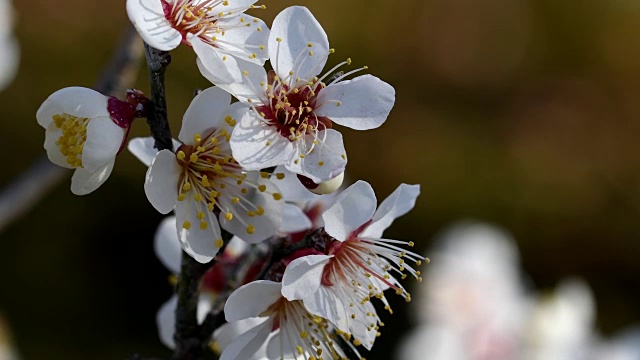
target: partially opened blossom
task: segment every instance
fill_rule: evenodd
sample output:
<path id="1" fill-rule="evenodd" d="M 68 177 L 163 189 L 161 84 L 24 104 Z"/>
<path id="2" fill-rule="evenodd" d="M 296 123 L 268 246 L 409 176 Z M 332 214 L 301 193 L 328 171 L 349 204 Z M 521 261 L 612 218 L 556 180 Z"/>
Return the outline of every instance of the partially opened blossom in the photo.
<path id="1" fill-rule="evenodd" d="M 108 97 L 93 90 L 79 87 L 69 87 L 57 91 L 47 98 L 37 112 L 36 116 L 39 125 L 46 129 L 44 147 L 50 160 L 56 165 L 75 170 L 71 185 L 71 191 L 77 195 L 85 195 L 95 190 L 107 180 L 113 168 L 116 156 L 122 147 L 131 124 L 135 116 L 135 110 L 131 105 L 112 97 Z"/>
<path id="2" fill-rule="evenodd" d="M 243 82 L 223 86 L 240 100 L 251 105 L 252 111 L 246 113 L 240 120 L 231 137 L 231 147 L 237 161 L 246 169 L 259 169 L 283 164 L 289 170 L 319 184 L 340 176 L 344 171 L 347 161 L 342 135 L 331 127 L 333 123 L 359 130 L 378 128 L 385 121 L 395 102 L 395 91 L 390 85 L 371 75 L 359 76 L 350 80 L 344 79 L 367 67 L 331 76 L 339 67 L 350 64 L 352 60 L 347 60 L 320 76 L 330 52 L 327 35 L 308 9 L 296 6 L 287 8 L 275 18 L 269 40 L 269 55 L 274 72 L 267 73 L 264 68 L 250 63 L 242 63 Z M 200 67 L 202 74 L 215 83 L 215 69 L 203 62 Z"/>
<path id="3" fill-rule="evenodd" d="M 225 305 L 225 318 L 232 326 L 241 327 L 246 331 L 240 335 L 223 350 L 220 360 L 244 360 L 261 358 L 265 349 L 267 359 L 346 359 L 345 354 L 336 341 L 333 328 L 327 320 L 308 312 L 301 301 L 290 301 L 281 295 L 281 283 L 265 280 L 258 280 L 242 286 L 232 293 Z M 227 329 L 221 328 L 217 336 L 226 336 L 225 332 L 238 332 L 231 326 Z"/>
<path id="4" fill-rule="evenodd" d="M 370 184 L 359 180 L 339 195 L 331 206 L 322 215 L 326 233 L 325 255 L 310 255 L 293 260 L 287 267 L 283 279 L 283 295 L 290 300 L 302 300 L 306 308 L 313 314 L 328 319 L 342 332 L 353 335 L 355 344 L 371 348 L 378 333 L 380 321 L 370 300 L 374 298 L 381 299 L 387 310 L 392 311 L 383 293 L 389 287 L 409 301 L 411 297 L 394 276 L 400 275 L 404 279 L 407 273 L 421 281 L 420 273 L 404 260 L 408 259 L 419 266 L 424 257 L 402 249 L 401 245 L 413 246 L 414 243 L 381 238 L 383 231 L 391 225 L 394 219 L 405 214 L 412 209 L 419 193 L 419 186 L 402 184 L 376 209 L 376 198 Z"/>
<path id="5" fill-rule="evenodd" d="M 268 53 L 266 49 L 269 30 L 262 20 L 243 13 L 254 6 L 255 0 L 127 0 L 127 11 L 130 19 L 146 43 L 155 48 L 165 51 L 173 50 L 182 43 L 192 46 L 198 57 L 198 61 L 216 70 L 211 74 L 214 84 L 236 82 L 242 80 L 237 58 L 261 65 L 266 61 Z"/>
<path id="6" fill-rule="evenodd" d="M 165 214 L 175 209 L 179 237 L 185 251 L 199 262 L 209 262 L 223 245 L 221 227 L 248 242 L 255 243 L 262 241 L 275 234 L 282 221 L 282 195 L 266 173 L 252 172 L 245 173 L 232 156 L 228 140 L 237 118 L 246 111 L 246 105 L 239 103 L 230 104 L 231 96 L 219 88 L 213 87 L 202 92 L 195 97 L 185 114 L 179 136 L 180 143 L 175 152 L 169 150 L 155 151 L 152 138 L 131 140 L 128 148 L 141 160 L 150 166 L 147 172 L 144 188 L 148 199 L 159 212 Z"/>

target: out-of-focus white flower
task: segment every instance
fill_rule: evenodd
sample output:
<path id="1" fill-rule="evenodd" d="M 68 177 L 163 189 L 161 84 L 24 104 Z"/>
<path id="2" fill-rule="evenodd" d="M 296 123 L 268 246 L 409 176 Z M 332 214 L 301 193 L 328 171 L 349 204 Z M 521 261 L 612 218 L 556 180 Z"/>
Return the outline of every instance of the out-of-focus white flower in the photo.
<path id="1" fill-rule="evenodd" d="M 268 174 L 255 172 L 245 173 L 232 156 L 228 140 L 236 120 L 246 109 L 246 105 L 238 102 L 230 105 L 231 99 L 229 94 L 218 88 L 212 87 L 198 94 L 193 100 L 184 117 L 179 137 L 182 143 L 175 153 L 169 150 L 155 151 L 152 138 L 134 139 L 129 143 L 129 150 L 149 167 L 145 182 L 145 192 L 149 201 L 160 212 L 165 214 L 175 209 L 177 220 L 177 230 L 184 250 L 196 260 L 203 263 L 211 260 L 223 244 L 220 227 L 250 243 L 260 242 L 275 234 L 282 224 L 283 203 L 282 196 Z"/>
<path id="2" fill-rule="evenodd" d="M 225 89 L 242 101 L 250 104 L 253 109 L 241 118 L 232 135 L 231 144 L 234 156 L 243 167 L 255 170 L 283 164 L 292 172 L 303 175 L 317 184 L 336 178 L 344 171 L 347 161 L 342 135 L 331 127 L 333 122 L 358 130 L 366 130 L 376 128 L 383 124 L 394 104 L 395 92 L 392 86 L 371 75 L 363 75 L 350 80 L 342 80 L 365 67 L 332 77 L 332 73 L 340 67 L 352 63 L 347 60 L 329 71 L 324 75 L 320 75 L 330 53 L 327 35 L 308 9 L 296 6 L 285 9 L 275 18 L 269 40 L 269 52 L 274 71 L 268 74 L 264 68 L 250 63 L 243 63 L 243 83 L 224 85 Z M 204 61 L 200 67 L 202 74 L 213 82 L 215 78 L 215 68 L 209 68 Z"/>
<path id="3" fill-rule="evenodd" d="M 379 319 L 370 300 L 375 297 L 382 300 L 387 310 L 392 311 L 383 293 L 389 287 L 410 301 L 410 295 L 392 274 L 396 273 L 406 277 L 404 271 L 421 281 L 420 273 L 404 260 L 408 259 L 418 265 L 425 258 L 399 247 L 403 245 L 414 245 L 410 242 L 381 238 L 383 231 L 389 227 L 396 218 L 405 214 L 413 208 L 419 192 L 419 186 L 402 184 L 376 209 L 377 203 L 375 195 L 370 185 L 363 181 L 358 181 L 340 194 L 332 205 L 322 215 L 327 235 L 326 255 L 309 255 L 294 260 L 287 266 L 283 279 L 282 293 L 288 300 L 302 300 L 306 308 L 313 314 L 327 319 L 342 332 L 354 337 L 354 343 L 370 350 L 378 333 Z"/>
<path id="4" fill-rule="evenodd" d="M 3 54 L 0 57 L 0 90 L 4 89 L 11 83 L 18 71 L 20 53 L 17 41 L 13 33 L 14 17 L 14 10 L 9 0 L 0 0 L 0 52 Z"/>
<path id="5" fill-rule="evenodd" d="M 593 295 L 584 281 L 573 279 L 562 281 L 553 292 L 544 296 L 526 294 L 518 260 L 518 251 L 510 237 L 500 229 L 481 223 L 464 222 L 454 225 L 444 233 L 436 250 L 429 252 L 433 261 L 416 296 L 414 316 L 420 322 L 399 347 L 398 360 L 423 360 L 426 354 L 432 360 L 509 360 L 514 359 L 537 360 L 631 360 L 640 359 L 640 331 L 630 331 L 611 340 L 601 338 L 594 329 L 595 309 Z"/>
<path id="6" fill-rule="evenodd" d="M 498 228 L 483 224 L 466 222 L 451 226 L 438 240 L 439 247 L 429 252 L 432 261 L 425 275 L 425 281 L 418 287 L 413 305 L 414 317 L 422 323 L 400 348 L 399 358 L 405 360 L 421 360 L 427 352 L 434 360 L 501 359 L 517 359 L 529 302 L 522 287 L 517 249 L 508 235 Z"/>
<path id="7" fill-rule="evenodd" d="M 551 295 L 541 297 L 534 307 L 528 322 L 529 331 L 526 337 L 526 346 L 525 353 L 526 359 L 539 360 L 556 360 L 587 359 L 592 350 L 592 345 L 594 341 L 593 327 L 595 318 L 595 306 L 593 296 L 587 284 L 583 281 L 575 279 L 562 281 Z"/>
<path id="8" fill-rule="evenodd" d="M 265 280 L 258 280 L 242 286 L 232 293 L 225 305 L 225 318 L 232 326 L 241 327 L 244 332 L 233 340 L 222 352 L 220 360 L 243 360 L 263 358 L 265 353 L 268 359 L 315 359 L 328 357 L 333 358 L 346 358 L 343 351 L 334 340 L 333 329 L 327 320 L 309 313 L 301 301 L 290 301 L 281 295 L 281 283 Z M 229 333 L 236 335 L 238 331 L 230 327 L 220 329 L 217 334 L 218 338 L 223 337 L 229 338 Z"/>
<path id="9" fill-rule="evenodd" d="M 242 80 L 237 58 L 261 65 L 266 61 L 268 53 L 266 48 L 269 35 L 269 30 L 263 21 L 243 13 L 254 6 L 255 0 L 127 0 L 127 11 L 130 19 L 146 43 L 155 48 L 165 51 L 173 50 L 182 42 L 192 46 L 198 57 L 198 62 L 214 70 L 210 73 L 210 80 L 215 84 L 238 82 Z"/>
<path id="10" fill-rule="evenodd" d="M 47 98 L 37 112 L 36 116 L 39 125 L 46 129 L 44 147 L 50 160 L 56 165 L 75 170 L 71 185 L 71 191 L 77 195 L 85 195 L 95 190 L 107 180 L 113 168 L 116 156 L 122 147 L 131 124 L 135 115 L 135 109 L 120 100 L 103 95 L 93 90 L 79 87 L 69 87 L 57 91 Z"/>

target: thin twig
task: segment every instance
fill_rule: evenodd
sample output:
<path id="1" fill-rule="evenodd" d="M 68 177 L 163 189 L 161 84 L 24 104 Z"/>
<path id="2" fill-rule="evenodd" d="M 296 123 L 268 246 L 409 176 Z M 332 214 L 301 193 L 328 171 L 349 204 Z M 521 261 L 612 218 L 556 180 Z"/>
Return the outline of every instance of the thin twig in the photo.
<path id="1" fill-rule="evenodd" d="M 171 133 L 167 116 L 167 110 L 165 90 L 165 71 L 171 60 L 170 52 L 160 51 L 146 44 L 144 45 L 149 74 L 151 91 L 151 108 L 147 115 L 147 122 L 150 128 L 151 133 L 155 140 L 155 148 L 159 150 L 168 149 L 173 151 Z"/>
<path id="2" fill-rule="evenodd" d="M 39 201 L 70 174 L 68 170 L 55 165 L 48 160 L 47 155 L 37 158 L 33 164 L 4 188 L 0 194 L 0 231 L 29 212 Z M 142 43 L 134 29 L 131 25 L 123 35 L 105 71 L 96 83 L 95 90 L 105 94 L 114 95 L 121 92 L 135 80 L 142 55 Z"/>

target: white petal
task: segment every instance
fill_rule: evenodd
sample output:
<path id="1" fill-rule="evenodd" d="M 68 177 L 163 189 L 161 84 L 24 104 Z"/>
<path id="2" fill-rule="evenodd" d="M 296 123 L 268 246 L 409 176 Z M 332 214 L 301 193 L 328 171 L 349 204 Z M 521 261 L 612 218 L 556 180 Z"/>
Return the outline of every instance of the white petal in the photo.
<path id="1" fill-rule="evenodd" d="M 225 31 L 215 35 L 221 41 L 217 44 L 221 50 L 226 52 L 240 59 L 255 63 L 262 66 L 268 58 L 267 44 L 270 32 L 268 27 L 262 20 L 246 14 L 243 14 L 238 16 L 229 18 L 224 16 L 215 24 Z M 245 20 L 240 24 L 240 19 Z M 256 55 L 255 59 L 252 54 Z"/>
<path id="2" fill-rule="evenodd" d="M 282 295 L 290 301 L 303 299 L 313 295 L 317 291 L 321 284 L 323 273 L 325 267 L 333 256 L 321 255 L 309 255 L 293 260 L 286 268 L 282 280 Z"/>
<path id="3" fill-rule="evenodd" d="M 84 168 L 89 169 L 95 169 L 101 167 L 108 162 L 113 161 L 123 144 L 125 130 L 117 125 L 108 117 L 99 117 L 91 120 L 88 124 L 86 132 L 87 136 L 83 149 L 82 156 L 82 163 Z"/>
<path id="4" fill-rule="evenodd" d="M 267 73 L 264 67 L 257 64 L 241 60 L 237 60 L 239 66 L 242 72 L 244 72 L 241 82 L 230 84 L 218 84 L 218 86 L 231 94 L 240 101 L 247 103 L 249 98 L 257 107 L 264 100 L 267 85 Z M 211 81 L 208 70 L 198 62 L 198 66 L 203 76 Z"/>
<path id="5" fill-rule="evenodd" d="M 128 150 L 139 160 L 146 166 L 150 166 L 153 160 L 159 151 L 154 147 L 155 141 L 152 137 L 138 137 L 130 140 L 127 146 Z"/>
<path id="6" fill-rule="evenodd" d="M 333 292 L 330 287 L 321 286 L 313 295 L 304 299 L 303 302 L 306 309 L 312 314 L 322 317 L 326 319 L 339 329 L 345 332 L 350 333 L 349 329 L 351 322 L 351 315 L 353 312 L 349 310 L 349 306 L 344 304 L 342 299 Z"/>
<path id="7" fill-rule="evenodd" d="M 253 244 L 258 243 L 274 235 L 282 224 L 282 216 L 284 203 L 283 199 L 275 200 L 272 194 L 280 192 L 270 180 L 257 177 L 256 182 L 258 186 L 265 185 L 267 190 L 263 193 L 256 190 L 252 196 L 246 197 L 257 207 L 262 207 L 264 211 L 263 215 L 259 215 L 249 216 L 245 210 L 239 206 L 242 202 L 236 205 L 229 205 L 234 216 L 231 221 L 226 220 L 225 214 L 221 212 L 219 218 L 221 226 L 226 230 L 235 235 L 240 237 L 245 241 Z M 250 224 L 254 226 L 254 232 L 251 234 L 247 232 L 247 228 Z"/>
<path id="8" fill-rule="evenodd" d="M 216 14 L 221 13 L 225 13 L 225 17 L 229 16 L 233 17 L 251 8 L 251 4 L 252 5 L 258 1 L 256 0 L 234 0 L 227 3 L 221 2 L 217 2 L 217 4 L 211 9 L 210 13 Z M 232 12 L 234 14 L 227 15 Z"/>
<path id="9" fill-rule="evenodd" d="M 182 249 L 178 237 L 176 227 L 176 216 L 171 216 L 163 219 L 156 231 L 154 238 L 154 250 L 156 255 L 162 264 L 170 271 L 174 274 L 178 274 L 180 272 Z"/>
<path id="10" fill-rule="evenodd" d="M 366 130 L 379 127 L 384 123 L 395 102 L 395 91 L 392 86 L 371 75 L 363 75 L 353 79 L 332 84 L 321 90 L 318 95 L 316 114 L 330 119 L 337 124 L 358 130 Z"/>
<path id="11" fill-rule="evenodd" d="M 75 195 L 85 195 L 94 191 L 106 181 L 111 174 L 115 161 L 112 161 L 95 170 L 90 170 L 81 168 L 77 168 L 72 177 L 71 190 Z"/>
<path id="12" fill-rule="evenodd" d="M 268 320 L 264 318 L 250 318 L 229 323 L 224 324 L 215 330 L 213 337 L 220 349 L 224 351 L 237 337 Z"/>
<path id="13" fill-rule="evenodd" d="M 67 87 L 59 90 L 50 95 L 42 104 L 36 114 L 38 124 L 45 128 L 53 121 L 53 116 L 56 115 L 66 114 L 82 118 L 110 117 L 107 107 L 108 97 L 97 92 L 91 89 L 79 87 Z"/>
<path id="14" fill-rule="evenodd" d="M 225 54 L 218 49 L 212 46 L 206 44 L 196 36 L 189 34 L 187 39 L 193 47 L 197 57 L 197 63 L 202 75 L 214 84 L 225 84 L 238 83 L 242 81 L 242 76 L 241 71 L 235 58 Z"/>
<path id="15" fill-rule="evenodd" d="M 175 154 L 169 150 L 162 150 L 157 154 L 147 172 L 145 180 L 144 189 L 148 199 L 154 208 L 162 214 L 167 214 L 172 210 L 177 201 L 178 191 L 177 187 L 178 179 L 181 170 L 176 160 Z"/>
<path id="16" fill-rule="evenodd" d="M 176 224 L 178 231 L 178 236 L 185 252 L 197 261 L 201 263 L 207 263 L 211 261 L 219 251 L 219 248 L 216 244 L 216 240 L 221 238 L 221 231 L 217 220 L 214 214 L 208 211 L 205 202 L 200 202 L 200 209 L 196 208 L 196 203 L 193 199 L 192 194 L 187 194 L 186 199 L 182 201 L 178 201 L 175 206 L 176 220 Z M 201 209 L 206 214 L 206 218 L 202 221 L 207 221 L 207 226 L 204 230 L 200 226 L 201 220 L 196 216 Z M 189 222 L 188 230 L 185 226 L 185 222 Z"/>
<path id="17" fill-rule="evenodd" d="M 342 135 L 337 131 L 332 129 L 328 129 L 319 132 L 316 137 L 312 134 L 306 135 L 304 139 L 297 141 L 305 144 L 297 147 L 298 152 L 290 161 L 285 164 L 288 170 L 306 176 L 314 182 L 319 183 L 333 179 L 345 171 L 347 160 L 346 153 L 343 142 Z M 318 140 L 320 144 L 314 145 L 315 140 Z M 313 147 L 313 152 L 309 152 Z M 300 157 L 304 154 L 304 158 Z"/>
<path id="18" fill-rule="evenodd" d="M 223 120 L 222 112 L 231 104 L 231 97 L 228 93 L 221 89 L 216 87 L 211 87 L 199 93 L 192 101 L 184 115 L 180 132 L 178 137 L 180 141 L 186 144 L 194 144 L 194 134 L 204 135 L 208 129 L 219 127 Z"/>
<path id="19" fill-rule="evenodd" d="M 225 305 L 225 317 L 228 322 L 236 321 L 253 317 L 258 317 L 274 303 L 281 298 L 281 283 L 265 280 L 257 280 L 242 286 L 234 291 L 229 297 Z"/>
<path id="20" fill-rule="evenodd" d="M 166 302 L 159 309 L 156 316 L 156 323 L 158 330 L 158 334 L 161 341 L 164 345 L 172 349 L 176 348 L 175 347 L 174 335 L 175 331 L 175 312 L 177 305 L 178 298 L 174 295 Z"/>
<path id="21" fill-rule="evenodd" d="M 165 51 L 169 51 L 178 47 L 182 41 L 182 37 L 181 33 L 173 28 L 165 16 L 161 0 L 127 0 L 126 5 L 127 11 L 129 18 L 144 41 L 151 46 L 159 50 Z"/>
<path id="22" fill-rule="evenodd" d="M 49 160 L 53 163 L 59 166 L 70 169 L 74 168 L 76 167 L 71 165 L 67 162 L 67 158 L 61 153 L 59 148 L 56 142 L 62 135 L 61 130 L 56 127 L 55 123 L 51 122 L 47 128 L 45 132 L 45 138 L 44 147 L 47 153 Z"/>
<path id="23" fill-rule="evenodd" d="M 229 243 L 225 249 L 224 256 L 228 256 L 235 259 L 244 253 L 249 247 L 247 243 L 239 237 L 233 236 L 229 242 Z"/>
<path id="24" fill-rule="evenodd" d="M 286 233 L 295 233 L 310 229 L 311 229 L 313 225 L 311 221 L 304 212 L 301 208 L 293 204 L 285 203 L 284 207 L 282 224 L 278 232 Z"/>
<path id="25" fill-rule="evenodd" d="M 340 241 L 346 240 L 357 229 L 371 219 L 376 209 L 377 201 L 372 187 L 366 182 L 360 180 L 341 193 L 336 199 L 330 208 L 325 211 L 322 216 L 325 224 L 325 229 L 329 235 Z"/>
<path id="26" fill-rule="evenodd" d="M 264 123 L 265 122 L 252 111 L 246 113 L 236 126 L 231 136 L 230 143 L 233 155 L 237 162 L 247 170 L 258 170 L 269 167 L 283 164 L 291 159 L 294 150 L 291 142 L 279 134 L 275 128 Z"/>
<path id="27" fill-rule="evenodd" d="M 198 298 L 197 313 L 197 320 L 199 324 L 202 324 L 207 315 L 211 312 L 213 305 L 213 301 L 215 297 L 208 294 L 204 292 L 201 292 Z"/>
<path id="28" fill-rule="evenodd" d="M 273 326 L 273 322 L 271 319 L 261 324 L 258 325 L 239 336 L 224 350 L 220 357 L 220 360 L 245 360 L 254 359 L 255 355 L 265 344 Z"/>
<path id="29" fill-rule="evenodd" d="M 320 196 L 312 193 L 300 182 L 296 174 L 286 169 L 284 165 L 276 167 L 273 173 L 280 173 L 284 174 L 284 178 L 274 180 L 281 191 L 282 194 L 285 201 L 294 202 L 304 202 L 318 199 Z"/>
<path id="30" fill-rule="evenodd" d="M 416 199 L 420 192 L 420 185 L 415 185 L 401 184 L 398 188 L 381 203 L 374 215 L 372 219 L 372 223 L 363 231 L 361 235 L 367 237 L 378 238 L 382 237 L 383 232 L 392 224 L 394 220 L 410 211 L 415 205 Z"/>
<path id="31" fill-rule="evenodd" d="M 290 77 L 289 71 L 294 71 L 293 77 L 309 80 L 320 73 L 326 63 L 329 53 L 329 43 L 325 31 L 307 8 L 299 6 L 294 6 L 285 9 L 277 15 L 273 22 L 269 43 L 269 50 L 270 60 L 275 71 L 282 80 Z M 281 39 L 280 43 L 276 39 Z"/>

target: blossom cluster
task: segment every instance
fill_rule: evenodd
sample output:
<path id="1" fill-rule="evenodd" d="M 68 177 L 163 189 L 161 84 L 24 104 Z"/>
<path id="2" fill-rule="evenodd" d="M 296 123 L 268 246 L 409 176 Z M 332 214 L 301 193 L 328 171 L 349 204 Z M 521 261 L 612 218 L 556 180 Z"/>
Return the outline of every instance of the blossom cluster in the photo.
<path id="1" fill-rule="evenodd" d="M 371 349 L 382 325 L 373 301 L 392 312 L 384 291 L 391 290 L 408 301 L 412 298 L 398 280 L 410 277 L 422 280 L 417 268 L 425 258 L 406 249 L 414 243 L 383 238 L 383 233 L 395 219 L 414 208 L 420 186 L 402 184 L 378 206 L 372 186 L 360 180 L 340 192 L 348 159 L 341 134 L 333 123 L 357 130 L 369 130 L 382 126 L 395 103 L 395 88 L 373 75 L 353 75 L 366 70 L 366 66 L 344 71 L 352 62 L 348 58 L 327 71 L 322 70 L 333 52 L 323 28 L 306 7 L 292 6 L 277 14 L 270 28 L 262 20 L 246 14 L 246 10 L 263 8 L 251 0 L 126 0 L 127 15 L 147 45 L 161 51 L 171 51 L 182 44 L 195 50 L 198 69 L 214 86 L 197 93 L 183 116 L 181 129 L 171 148 L 157 148 L 157 135 L 127 140 L 133 120 L 148 117 L 152 102 L 137 90 L 129 90 L 123 100 L 80 87 L 65 88 L 52 94 L 37 112 L 38 123 L 46 130 L 44 146 L 52 163 L 75 170 L 71 186 L 72 193 L 85 196 L 107 181 L 119 152 L 125 147 L 147 167 L 143 190 L 152 206 L 161 214 L 175 213 L 161 224 L 156 237 L 156 250 L 162 262 L 177 275 L 182 250 L 199 263 L 215 263 L 200 281 L 199 321 L 203 320 L 228 289 L 233 290 L 223 308 L 228 323 L 216 331 L 214 339 L 223 359 L 337 359 L 359 354 L 358 346 Z M 162 342 L 173 348 L 175 296 L 159 311 L 158 322 Z M 286 254 L 276 259 L 274 248 Z"/>

